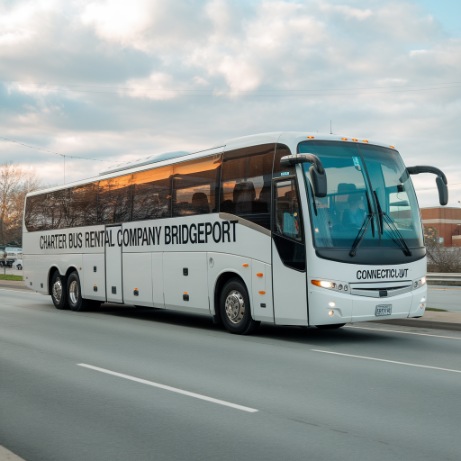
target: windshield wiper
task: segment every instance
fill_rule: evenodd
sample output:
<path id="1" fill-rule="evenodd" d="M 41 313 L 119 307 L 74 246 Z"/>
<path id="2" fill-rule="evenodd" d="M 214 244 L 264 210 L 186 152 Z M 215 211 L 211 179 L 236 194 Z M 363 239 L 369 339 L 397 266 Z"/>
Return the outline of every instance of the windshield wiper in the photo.
<path id="1" fill-rule="evenodd" d="M 356 255 L 356 250 L 363 240 L 366 232 L 370 223 L 371 221 L 372 223 L 373 214 L 368 214 L 365 218 L 365 219 L 352 245 L 351 249 L 349 253 L 350 256 L 353 257 Z M 373 233 L 374 235 L 374 230 Z"/>
<path id="2" fill-rule="evenodd" d="M 372 236 L 375 237 L 374 221 L 373 219 L 374 215 L 368 194 L 366 194 L 368 210 L 368 213 L 352 245 L 349 255 L 353 258 L 356 254 L 356 251 L 359 246 L 363 240 L 366 232 L 371 221 L 372 229 Z"/>
<path id="3" fill-rule="evenodd" d="M 403 253 L 407 256 L 411 256 L 413 254 L 412 253 L 407 244 L 405 240 L 398 229 L 395 225 L 391 218 L 385 213 L 383 213 L 383 216 L 391 231 L 391 235 L 393 235 L 392 240 L 402 249 Z"/>
<path id="4" fill-rule="evenodd" d="M 393 241 L 403 252 L 407 256 L 411 256 L 412 253 L 407 244 L 405 240 L 391 218 L 382 210 L 379 200 L 377 196 L 376 191 L 373 191 L 378 209 L 379 220 L 380 226 L 380 233 L 383 234 L 384 232 L 384 223 L 385 221 L 390 230 L 390 234 Z"/>

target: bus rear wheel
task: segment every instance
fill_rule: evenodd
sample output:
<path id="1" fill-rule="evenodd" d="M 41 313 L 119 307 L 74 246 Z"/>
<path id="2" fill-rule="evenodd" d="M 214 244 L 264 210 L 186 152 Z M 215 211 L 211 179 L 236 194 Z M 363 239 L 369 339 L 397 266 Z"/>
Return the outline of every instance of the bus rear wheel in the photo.
<path id="1" fill-rule="evenodd" d="M 51 296 L 53 303 L 56 308 L 61 310 L 68 309 L 67 296 L 67 287 L 65 277 L 61 276 L 58 271 L 55 271 L 52 276 L 51 283 Z"/>
<path id="2" fill-rule="evenodd" d="M 69 308 L 74 311 L 82 311 L 88 309 L 90 306 L 90 302 L 82 298 L 80 281 L 79 278 L 78 273 L 75 271 L 69 275 L 67 282 L 67 295 Z"/>
<path id="3" fill-rule="evenodd" d="M 221 292 L 220 301 L 220 312 L 222 321 L 226 329 L 232 333 L 246 335 L 251 333 L 260 324 L 252 319 L 251 315 L 249 297 L 245 285 L 238 279 L 231 279 L 226 283 Z"/>

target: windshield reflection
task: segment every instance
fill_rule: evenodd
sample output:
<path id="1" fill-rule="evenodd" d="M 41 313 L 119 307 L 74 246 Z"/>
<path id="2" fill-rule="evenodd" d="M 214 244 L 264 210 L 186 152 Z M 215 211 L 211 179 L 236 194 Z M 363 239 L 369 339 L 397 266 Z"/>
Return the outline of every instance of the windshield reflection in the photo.
<path id="1" fill-rule="evenodd" d="M 306 183 L 309 188 L 312 231 L 315 245 L 317 249 L 344 249 L 343 260 L 349 260 L 361 252 L 379 248 L 392 249 L 404 256 L 411 256 L 411 248 L 423 248 L 423 239 L 416 196 L 409 176 L 404 174 L 405 167 L 397 151 L 377 146 L 343 142 L 307 141 L 299 144 L 297 153 L 312 153 L 319 157 L 326 171 L 328 186 L 327 197 L 313 197 L 308 176 L 309 164 L 303 165 Z M 338 259 L 337 252 L 334 259 Z"/>

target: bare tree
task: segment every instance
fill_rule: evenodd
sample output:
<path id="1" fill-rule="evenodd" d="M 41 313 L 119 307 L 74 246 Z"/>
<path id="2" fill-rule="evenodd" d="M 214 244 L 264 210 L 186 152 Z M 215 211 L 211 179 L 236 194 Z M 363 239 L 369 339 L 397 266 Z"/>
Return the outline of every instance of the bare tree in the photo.
<path id="1" fill-rule="evenodd" d="M 24 210 L 24 200 L 27 193 L 38 188 L 40 184 L 34 173 L 29 172 L 10 163 L 0 164 L 0 244 L 6 244 L 12 242 L 21 243 L 23 208 Z"/>
<path id="2" fill-rule="evenodd" d="M 436 228 L 428 226 L 429 227 L 425 227 L 425 241 L 428 259 L 428 269 L 430 272 L 455 273 L 461 272 L 461 248 L 449 247 L 443 247 L 440 241 L 438 233 Z"/>

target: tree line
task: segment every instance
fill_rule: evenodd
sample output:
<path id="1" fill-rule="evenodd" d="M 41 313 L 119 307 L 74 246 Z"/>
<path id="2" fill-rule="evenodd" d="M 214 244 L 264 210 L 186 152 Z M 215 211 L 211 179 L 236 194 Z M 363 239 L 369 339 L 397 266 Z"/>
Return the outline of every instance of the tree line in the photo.
<path id="1" fill-rule="evenodd" d="M 22 224 L 24 208 L 24 202 L 26 194 L 41 187 L 40 182 L 34 173 L 23 169 L 10 163 L 4 163 L 0 165 L 0 244 L 9 245 L 22 245 Z"/>

